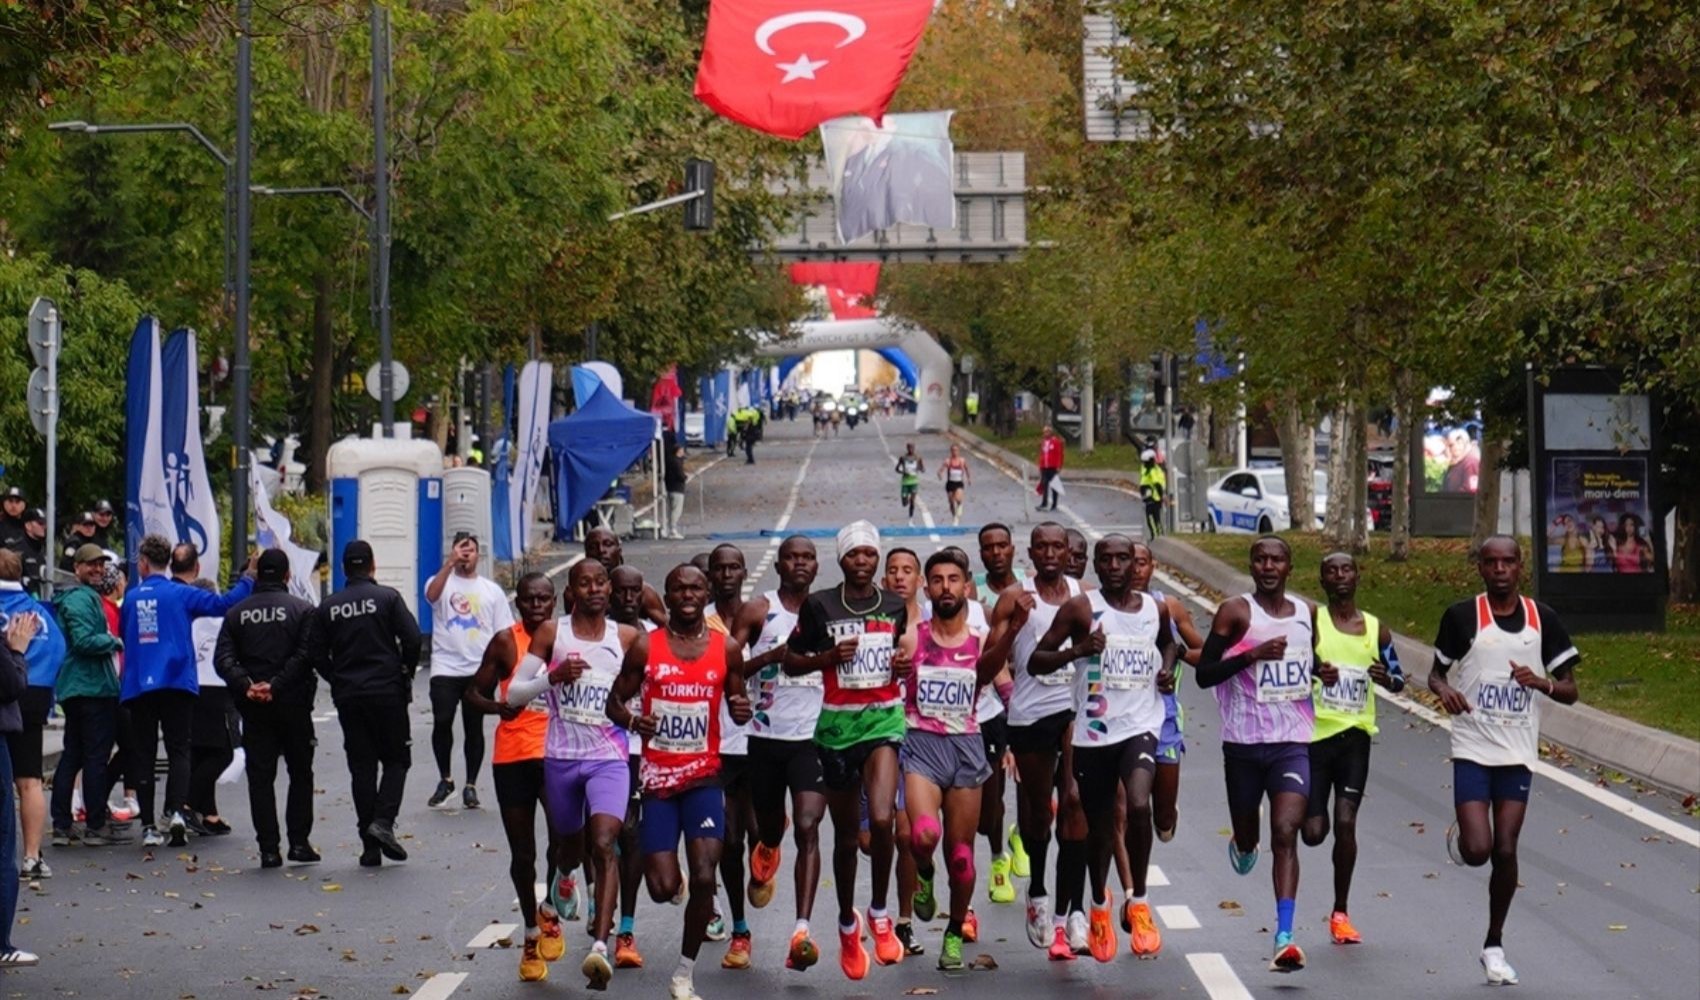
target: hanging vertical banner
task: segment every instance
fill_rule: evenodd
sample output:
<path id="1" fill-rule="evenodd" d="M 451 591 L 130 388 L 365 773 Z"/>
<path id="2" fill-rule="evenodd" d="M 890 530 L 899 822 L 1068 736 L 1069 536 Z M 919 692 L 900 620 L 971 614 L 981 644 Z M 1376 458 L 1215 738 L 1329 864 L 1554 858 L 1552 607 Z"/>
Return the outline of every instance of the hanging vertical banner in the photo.
<path id="1" fill-rule="evenodd" d="M 516 369 L 511 363 L 504 368 L 502 415 L 500 429 L 489 455 L 491 474 L 492 554 L 496 561 L 511 562 L 515 557 L 513 547 L 511 507 L 511 430 L 514 415 L 516 392 Z"/>
<path id="2" fill-rule="evenodd" d="M 820 131 L 835 199 L 840 242 L 846 244 L 900 222 L 929 226 L 935 230 L 956 228 L 956 202 L 953 171 L 955 157 L 949 131 L 953 111 L 887 115 L 877 121 L 860 115 L 835 119 L 822 125 Z"/>
<path id="3" fill-rule="evenodd" d="M 510 533 L 513 557 L 523 556 L 528 546 L 538 487 L 547 446 L 547 428 L 552 392 L 552 365 L 546 362 L 528 361 L 519 375 L 517 441 L 510 490 Z"/>
<path id="4" fill-rule="evenodd" d="M 192 330 L 182 329 L 173 332 L 161 346 L 161 470 L 169 500 L 174 542 L 193 544 L 200 553 L 200 577 L 217 581 L 220 564 L 220 528 L 218 510 L 207 473 L 201 433 L 196 336 Z M 247 539 L 235 539 L 234 544 L 245 548 Z"/>
<path id="5" fill-rule="evenodd" d="M 704 417 L 704 440 L 710 447 L 723 443 L 726 436 L 726 428 L 731 406 L 731 379 L 729 370 L 723 369 L 713 374 L 702 378 L 700 387 Z"/>
<path id="6" fill-rule="evenodd" d="M 126 375 L 126 459 L 125 550 L 130 557 L 129 572 L 131 585 L 136 581 L 135 555 L 144 536 L 156 527 L 162 528 L 169 524 L 159 457 L 160 342 L 158 321 L 149 315 L 140 319 L 132 337 Z"/>
<path id="7" fill-rule="evenodd" d="M 285 552 L 289 560 L 290 574 L 288 589 L 290 593 L 315 605 L 319 603 L 319 589 L 316 570 L 320 553 L 292 542 L 293 528 L 290 520 L 272 506 L 257 465 L 250 468 L 250 492 L 253 498 L 257 545 L 263 549 L 277 548 Z"/>

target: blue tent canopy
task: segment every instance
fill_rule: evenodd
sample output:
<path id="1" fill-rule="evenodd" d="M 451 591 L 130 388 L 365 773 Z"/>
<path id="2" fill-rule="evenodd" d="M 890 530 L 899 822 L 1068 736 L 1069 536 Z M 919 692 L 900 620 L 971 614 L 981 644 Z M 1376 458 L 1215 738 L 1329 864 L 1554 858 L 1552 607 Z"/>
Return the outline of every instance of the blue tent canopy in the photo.
<path id="1" fill-rule="evenodd" d="M 636 410 L 615 397 L 605 386 L 599 386 L 576 412 L 549 424 L 548 439 L 555 476 L 555 524 L 558 537 L 572 530 L 572 526 L 586 516 L 606 493 L 615 478 L 642 456 L 655 438 L 657 420 L 653 415 Z"/>

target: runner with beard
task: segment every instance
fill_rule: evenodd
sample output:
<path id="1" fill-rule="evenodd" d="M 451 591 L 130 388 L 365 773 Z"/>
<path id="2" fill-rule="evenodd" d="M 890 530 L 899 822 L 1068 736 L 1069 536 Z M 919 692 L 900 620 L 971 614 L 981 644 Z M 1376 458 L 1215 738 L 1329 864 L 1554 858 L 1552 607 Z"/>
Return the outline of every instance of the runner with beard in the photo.
<path id="1" fill-rule="evenodd" d="M 819 672 L 794 677 L 783 670 L 788 640 L 819 569 L 814 543 L 796 534 L 780 545 L 776 565 L 780 588 L 743 604 L 732 631 L 752 649 L 744 671 L 756 684 L 755 704 L 749 728 L 750 782 L 757 838 L 751 857 L 750 903 L 760 909 L 771 901 L 781 862 L 781 846 L 786 827 L 785 798 L 790 793 L 797 855 L 794 878 L 797 919 L 786 958 L 786 968 L 804 972 L 818 961 L 818 948 L 810 935 L 809 924 L 820 879 L 819 825 L 826 809 L 822 770 L 813 738 L 822 703 L 823 681 Z"/>
<path id="2" fill-rule="evenodd" d="M 1020 839 L 1019 822 L 1007 830 L 1009 849 L 1005 851 L 1004 792 L 1014 761 L 1008 751 L 1007 709 L 1013 694 L 1013 680 L 1007 665 L 994 683 L 981 691 L 980 723 L 993 773 L 983 790 L 979 833 L 988 839 L 992 859 L 987 894 L 992 903 L 1007 904 L 1015 901 L 1015 889 L 1011 876 L 1026 878 L 1029 874 L 1029 860 Z M 970 599 L 978 593 L 994 605 L 999 595 L 1020 582 L 1024 574 L 1014 565 L 1015 551 L 1009 527 L 995 522 L 984 525 L 977 534 L 983 571 L 970 582 Z M 1018 818 L 1025 800 L 1017 797 Z M 976 600 L 976 606 L 984 610 L 985 605 Z"/>
<path id="3" fill-rule="evenodd" d="M 545 773 L 544 756 L 550 713 L 547 701 L 537 698 L 522 706 L 508 704 L 505 698 L 523 650 L 529 650 L 532 634 L 552 617 L 557 600 L 547 575 L 531 572 L 517 582 L 515 603 L 520 620 L 492 637 L 464 698 L 476 711 L 501 717 L 493 736 L 492 779 L 511 858 L 509 874 L 515 888 L 525 929 L 519 969 L 520 981 L 547 980 L 548 964 L 561 958 L 566 948 L 560 920 L 549 901 L 537 901 L 535 824 L 538 805 L 544 802 Z M 546 884 L 553 884 L 555 860 L 562 849 L 550 825 Z"/>
<path id="4" fill-rule="evenodd" d="M 1062 604 L 1082 593 L 1081 585 L 1063 572 L 1068 560 L 1065 528 L 1054 522 L 1044 522 L 1032 529 L 1029 553 L 1036 576 L 1002 593 L 992 614 L 990 645 L 994 656 L 1011 662 L 1014 690 L 1009 711 L 1010 743 L 1019 773 L 1019 796 L 1026 803 L 1020 819 L 1023 842 L 1032 859 L 1026 911 L 1026 929 L 1031 944 L 1048 950 L 1052 961 L 1070 961 L 1075 955 L 1073 936 L 1084 948 L 1088 931 L 1083 914 L 1073 935 L 1065 926 L 1068 902 L 1084 892 L 1075 882 L 1084 879 L 1086 825 L 1073 778 L 1070 727 L 1074 719 L 1073 666 L 1040 675 L 1028 670 L 1031 656 Z M 1057 874 L 1060 903 L 1053 917 L 1045 882 L 1045 867 L 1051 836 L 1053 790 L 1057 796 L 1058 857 Z"/>
<path id="5" fill-rule="evenodd" d="M 641 839 L 646 879 L 653 901 L 673 900 L 683 885 L 689 885 L 679 963 L 669 986 L 673 1000 L 699 1000 L 693 984 L 695 963 L 711 917 L 725 818 L 723 797 L 718 781 L 720 703 L 729 701 L 733 720 L 743 725 L 750 717 L 750 704 L 745 694 L 741 649 L 735 640 L 709 630 L 704 617 L 709 602 L 708 579 L 692 566 L 678 566 L 666 578 L 668 626 L 638 637 L 627 651 L 618 677 L 606 698 L 606 713 L 620 729 L 638 733 L 645 739 L 640 776 L 644 791 Z M 682 874 L 677 850 L 681 835 L 685 840 L 689 875 Z M 626 705 L 641 695 L 641 714 L 634 715 Z"/>
<path id="6" fill-rule="evenodd" d="M 581 964 L 590 990 L 604 990 L 614 973 L 607 946 L 612 917 L 618 904 L 618 868 L 614 852 L 627 807 L 629 781 L 627 732 L 609 722 L 605 708 L 623 659 L 643 633 L 606 617 L 611 586 L 607 572 L 597 560 L 587 559 L 575 564 L 567 574 L 573 609 L 568 616 L 541 624 L 533 633 L 528 650 L 503 698 L 509 705 L 524 707 L 542 695 L 550 713 L 544 749 L 544 797 L 551 826 L 562 839 L 561 869 L 574 868 L 584 840 L 574 836 L 587 827 L 596 874 L 597 905 L 592 916 L 593 948 Z"/>
<path id="7" fill-rule="evenodd" d="M 750 967 L 752 942 L 745 912 L 745 831 L 753 825 L 750 788 L 747 728 L 732 721 L 727 707 L 723 702 L 720 722 L 721 786 L 724 792 L 726 817 L 720 873 L 729 900 L 733 922 L 731 942 L 720 966 L 725 969 L 746 969 Z M 731 628 L 744 604 L 742 589 L 747 573 L 745 557 L 737 546 L 727 543 L 711 550 L 708 573 L 713 603 L 706 616 L 707 626 L 713 631 L 734 637 L 745 650 L 749 644 Z"/>
<path id="8" fill-rule="evenodd" d="M 1071 599 L 1058 613 L 1030 659 L 1029 670 L 1043 676 L 1079 659 L 1089 661 L 1076 672 L 1077 719 L 1073 728 L 1074 769 L 1089 827 L 1092 904 L 1088 935 L 1090 954 L 1101 963 L 1113 960 L 1117 947 L 1106 883 L 1116 834 L 1125 830 L 1134 894 L 1131 943 L 1135 956 L 1154 959 L 1162 941 L 1144 893 L 1151 849 L 1150 795 L 1156 767 L 1156 750 L 1163 719 L 1162 692 L 1172 691 L 1176 646 L 1170 633 L 1167 607 L 1134 588 L 1135 563 L 1151 561 L 1150 550 L 1117 533 L 1098 541 L 1094 561 L 1101 588 Z M 1127 813 L 1123 824 L 1115 820 L 1124 807 Z"/>
<path id="9" fill-rule="evenodd" d="M 616 939 L 615 968 L 643 968 L 643 956 L 635 943 L 635 916 L 643 875 L 643 864 L 638 842 L 641 812 L 641 785 L 638 778 L 643 738 L 636 733 L 628 733 L 630 792 L 619 841 L 619 857 L 621 916 Z M 610 572 L 611 590 L 609 616 L 618 622 L 644 632 L 652 631 L 658 626 L 644 616 L 643 597 L 646 587 L 642 575 L 634 567 L 623 565 Z M 627 707 L 635 710 L 642 707 L 635 697 Z"/>
<path id="10" fill-rule="evenodd" d="M 932 555 L 925 566 L 932 616 L 916 626 L 914 665 L 905 684 L 907 733 L 901 754 L 914 855 L 924 884 L 931 888 L 934 852 L 943 839 L 950 887 L 949 918 L 937 966 L 944 971 L 963 969 L 962 944 L 978 937 L 966 928 L 975 882 L 974 843 L 980 812 L 981 787 L 992 772 L 977 727 L 977 692 L 1004 668 L 1001 661 L 981 656 L 987 629 L 970 624 L 966 594 L 970 573 L 968 558 L 959 549 L 949 548 Z"/>
<path id="11" fill-rule="evenodd" d="M 893 825 L 898 770 L 897 749 L 906 733 L 900 683 L 908 668 L 910 651 L 900 641 L 908 626 L 903 599 L 873 584 L 880 562 L 879 532 L 865 520 L 846 525 L 838 534 L 837 550 L 844 581 L 840 586 L 813 592 L 801 607 L 797 629 L 790 641 L 785 670 L 793 676 L 824 672 L 823 706 L 815 731 L 834 829 L 833 876 L 839 907 L 838 919 L 842 968 L 848 978 L 859 981 L 868 973 L 869 957 L 862 941 L 862 916 L 854 906 L 858 849 L 856 834 L 861 792 L 868 793 L 873 871 L 868 923 L 875 941 L 875 958 L 882 966 L 898 963 L 905 955 L 886 909 L 893 859 Z"/>

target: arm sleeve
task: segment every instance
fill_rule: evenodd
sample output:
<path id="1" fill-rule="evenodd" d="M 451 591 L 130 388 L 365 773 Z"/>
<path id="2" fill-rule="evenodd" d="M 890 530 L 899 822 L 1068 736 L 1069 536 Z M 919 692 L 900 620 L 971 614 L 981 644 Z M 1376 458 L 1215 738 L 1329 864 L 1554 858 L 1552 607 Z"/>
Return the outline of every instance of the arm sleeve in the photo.
<path id="1" fill-rule="evenodd" d="M 1200 661 L 1196 668 L 1196 678 L 1200 687 L 1207 688 L 1223 683 L 1251 664 L 1247 654 L 1243 653 L 1232 657 L 1223 658 L 1232 645 L 1228 639 L 1212 631 L 1206 638 Z"/>
<path id="2" fill-rule="evenodd" d="M 1398 655 L 1395 643 L 1391 641 L 1380 648 L 1380 654 L 1383 660 L 1387 665 L 1392 684 L 1391 690 L 1395 693 L 1402 691 L 1406 685 L 1406 679 Z"/>
<path id="3" fill-rule="evenodd" d="M 545 692 L 551 685 L 549 679 L 549 663 L 533 654 L 527 652 L 516 669 L 507 689 L 504 700 L 511 706 L 523 706 Z"/>
<path id="4" fill-rule="evenodd" d="M 249 577 L 244 576 L 228 591 L 222 594 L 191 588 L 185 596 L 185 602 L 192 618 L 223 616 L 232 608 L 250 595 L 253 583 Z"/>

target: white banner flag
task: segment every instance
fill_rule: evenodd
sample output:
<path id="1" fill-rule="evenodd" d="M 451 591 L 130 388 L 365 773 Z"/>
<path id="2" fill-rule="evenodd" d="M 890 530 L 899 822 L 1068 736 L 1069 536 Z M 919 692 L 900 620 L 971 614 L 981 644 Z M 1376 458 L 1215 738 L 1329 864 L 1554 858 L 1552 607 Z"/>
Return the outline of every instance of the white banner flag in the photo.
<path id="1" fill-rule="evenodd" d="M 296 544 L 292 540 L 292 526 L 289 520 L 272 506 L 257 466 L 251 466 L 250 492 L 253 498 L 257 541 L 261 549 L 278 548 L 285 552 L 289 560 L 290 570 L 289 592 L 315 605 L 319 603 L 319 589 L 316 569 L 320 553 Z"/>
<path id="2" fill-rule="evenodd" d="M 529 360 L 522 369 L 518 385 L 518 424 L 515 442 L 512 478 L 509 494 L 512 549 L 515 558 L 523 558 L 528 546 L 542 469 L 547 447 L 547 433 L 552 393 L 552 364 Z"/>
<path id="3" fill-rule="evenodd" d="M 956 228 L 955 155 L 949 132 L 953 111 L 885 115 L 878 122 L 863 116 L 847 116 L 828 121 L 819 127 L 835 200 L 840 243 L 847 244 L 901 222 L 948 230 Z"/>

